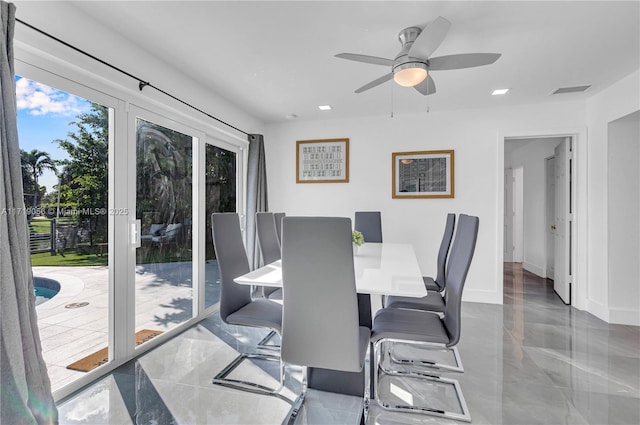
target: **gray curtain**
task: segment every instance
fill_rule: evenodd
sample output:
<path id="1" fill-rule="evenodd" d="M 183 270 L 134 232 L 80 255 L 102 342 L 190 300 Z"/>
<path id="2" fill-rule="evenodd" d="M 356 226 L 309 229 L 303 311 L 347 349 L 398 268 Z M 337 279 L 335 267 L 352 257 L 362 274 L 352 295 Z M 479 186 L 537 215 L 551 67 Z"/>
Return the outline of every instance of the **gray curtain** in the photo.
<path id="1" fill-rule="evenodd" d="M 259 267 L 260 257 L 256 234 L 255 217 L 256 212 L 261 212 L 268 211 L 267 189 L 266 166 L 263 135 L 255 134 L 248 135 L 249 142 L 248 157 L 247 184 L 246 233 L 249 264 L 252 270 Z"/>
<path id="2" fill-rule="evenodd" d="M 24 206 L 20 154 L 18 142 L 13 55 L 13 34 L 15 19 L 15 5 L 1 1 L 0 6 L 1 11 L 0 68 L 0 173 L 2 177 L 0 191 L 0 368 L 0 424 L 57 424 L 57 412 L 51 392 L 50 383 L 43 358 L 37 324 L 33 283 L 30 258 L 28 229 Z"/>

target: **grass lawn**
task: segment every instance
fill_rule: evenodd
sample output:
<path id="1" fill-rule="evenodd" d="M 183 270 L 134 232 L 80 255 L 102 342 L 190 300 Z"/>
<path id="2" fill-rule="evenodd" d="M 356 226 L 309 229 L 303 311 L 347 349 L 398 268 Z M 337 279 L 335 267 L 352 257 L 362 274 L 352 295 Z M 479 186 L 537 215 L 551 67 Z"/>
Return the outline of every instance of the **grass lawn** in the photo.
<path id="1" fill-rule="evenodd" d="M 30 221 L 30 226 L 34 233 L 50 233 L 51 229 L 51 219 L 43 218 L 35 218 Z M 57 223 L 62 223 L 73 222 L 73 219 L 67 218 L 60 218 Z"/>
<path id="2" fill-rule="evenodd" d="M 96 254 L 83 252 L 79 253 L 73 250 L 65 251 L 64 256 L 58 254 L 53 256 L 48 252 L 31 254 L 31 258 L 32 266 L 106 266 L 108 263 L 108 257 L 105 251 L 105 255 L 97 256 Z M 149 255 L 148 251 L 145 256 L 142 252 L 138 252 L 137 264 L 163 263 L 169 262 L 192 261 L 189 250 L 181 255 L 170 252 L 159 253 L 154 251 Z"/>
<path id="3" fill-rule="evenodd" d="M 97 256 L 94 254 L 88 254 L 84 253 L 80 254 L 73 251 L 64 252 L 64 257 L 59 254 L 52 256 L 49 252 L 43 253 L 32 254 L 31 257 L 32 266 L 106 266 L 108 259 L 107 255 Z"/>
<path id="4" fill-rule="evenodd" d="M 51 220 L 49 219 L 34 219 L 30 221 L 30 226 L 34 233 L 50 233 L 51 229 Z"/>

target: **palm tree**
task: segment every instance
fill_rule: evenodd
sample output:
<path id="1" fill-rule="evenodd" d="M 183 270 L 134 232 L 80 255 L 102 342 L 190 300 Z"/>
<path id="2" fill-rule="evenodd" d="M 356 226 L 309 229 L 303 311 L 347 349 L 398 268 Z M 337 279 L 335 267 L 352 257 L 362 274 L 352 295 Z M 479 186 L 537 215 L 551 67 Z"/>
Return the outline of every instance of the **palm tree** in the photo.
<path id="1" fill-rule="evenodd" d="M 57 174 L 57 170 L 53 159 L 51 158 L 49 153 L 35 149 L 28 152 L 21 150 L 21 159 L 23 170 L 30 175 L 34 184 L 34 190 L 33 207 L 37 209 L 38 203 L 38 196 L 40 188 L 38 182 L 38 178 L 43 174 L 46 169 L 50 170 Z"/>

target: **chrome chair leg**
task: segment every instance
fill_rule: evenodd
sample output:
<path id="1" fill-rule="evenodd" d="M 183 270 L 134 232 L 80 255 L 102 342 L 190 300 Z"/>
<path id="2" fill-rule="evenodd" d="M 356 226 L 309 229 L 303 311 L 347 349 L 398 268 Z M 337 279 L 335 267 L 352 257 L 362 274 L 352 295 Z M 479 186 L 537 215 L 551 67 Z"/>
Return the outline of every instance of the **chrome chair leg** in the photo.
<path id="1" fill-rule="evenodd" d="M 277 333 L 277 332 L 272 330 L 260 341 L 258 342 L 257 347 L 259 348 L 271 350 L 275 351 L 279 351 L 280 349 L 280 345 L 271 345 L 266 343 L 278 334 Z"/>
<path id="2" fill-rule="evenodd" d="M 280 392 L 284 386 L 285 373 L 284 372 L 284 365 L 279 356 L 264 354 L 254 354 L 242 353 L 237 357 L 212 379 L 212 383 L 217 385 L 260 394 L 276 394 Z M 276 388 L 271 388 L 263 385 L 248 381 L 227 378 L 227 376 L 241 364 L 245 359 L 251 359 L 272 361 L 276 361 L 280 362 L 279 374 L 280 374 L 279 384 Z"/>
<path id="3" fill-rule="evenodd" d="M 430 374 L 411 371 L 395 371 L 385 369 L 382 365 L 383 344 L 392 340 L 379 339 L 374 345 L 374 350 L 377 354 L 373 355 L 374 363 L 373 368 L 374 390 L 374 399 L 378 405 L 385 410 L 426 414 L 434 416 L 447 418 L 467 422 L 471 422 L 471 417 L 459 383 L 457 380 L 445 378 L 435 374 Z M 379 388 L 379 376 L 380 372 L 390 376 L 400 376 L 410 378 L 427 380 L 438 383 L 453 385 L 459 403 L 461 408 L 461 413 L 448 411 L 427 406 L 415 406 L 394 404 L 386 403 L 380 399 Z M 393 340 L 395 342 L 402 342 L 411 343 L 411 341 Z"/>
<path id="4" fill-rule="evenodd" d="M 391 348 L 388 350 L 391 362 L 398 365 L 407 366 L 421 366 L 436 370 L 440 370 L 447 372 L 464 373 L 464 368 L 457 347 L 446 347 L 442 345 L 430 345 L 426 343 L 422 344 L 428 348 L 426 349 L 444 349 L 452 352 L 456 366 L 452 366 L 448 364 L 440 363 L 434 361 L 424 360 L 405 359 L 396 357 Z"/>
<path id="5" fill-rule="evenodd" d="M 307 390 L 307 367 L 305 367 L 302 376 L 302 390 L 300 394 L 296 399 L 293 404 L 287 416 L 283 421 L 282 424 L 291 425 L 295 423 L 298 414 L 304 402 L 306 396 Z"/>
<path id="6" fill-rule="evenodd" d="M 297 417 L 306 399 L 308 387 L 307 382 L 307 374 L 308 368 L 304 366 L 304 371 L 302 377 L 302 389 L 301 394 L 297 397 L 284 420 L 282 422 L 283 425 L 294 425 L 297 419 Z M 364 397 L 362 403 L 362 412 L 361 423 L 367 423 L 369 408 L 370 404 L 369 391 L 367 387 L 365 387 Z"/>

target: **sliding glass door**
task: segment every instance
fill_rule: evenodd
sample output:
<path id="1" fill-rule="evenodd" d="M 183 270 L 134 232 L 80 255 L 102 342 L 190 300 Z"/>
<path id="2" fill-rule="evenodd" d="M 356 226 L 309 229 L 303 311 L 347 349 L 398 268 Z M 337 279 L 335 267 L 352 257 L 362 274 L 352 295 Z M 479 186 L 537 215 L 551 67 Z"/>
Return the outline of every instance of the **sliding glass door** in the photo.
<path id="1" fill-rule="evenodd" d="M 135 254 L 135 345 L 139 345 L 189 320 L 194 316 L 193 301 L 194 296 L 193 273 L 193 152 L 196 139 L 192 136 L 157 123 L 137 117 L 135 121 L 136 158 L 135 217 L 139 224 L 140 241 Z"/>
<path id="2" fill-rule="evenodd" d="M 20 71 L 27 71 L 28 78 L 16 77 L 19 133 L 26 209 L 30 228 L 31 258 L 36 289 L 38 322 L 44 357 L 56 398 L 65 397 L 115 365 L 136 355 L 136 347 L 150 341 L 154 343 L 215 310 L 219 299 L 219 276 L 211 237 L 210 216 L 213 212 L 242 211 L 244 147 L 242 140 L 225 136 L 216 140 L 204 132 L 61 77 L 22 63 Z"/>

